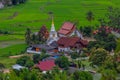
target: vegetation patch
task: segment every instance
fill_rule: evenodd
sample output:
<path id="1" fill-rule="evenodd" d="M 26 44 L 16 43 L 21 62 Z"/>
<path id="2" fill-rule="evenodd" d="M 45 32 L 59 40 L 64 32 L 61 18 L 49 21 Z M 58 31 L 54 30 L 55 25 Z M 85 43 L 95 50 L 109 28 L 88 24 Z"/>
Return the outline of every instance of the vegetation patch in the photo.
<path id="1" fill-rule="evenodd" d="M 1 52 L 0 57 L 8 57 L 14 55 L 23 54 L 25 52 L 27 45 L 25 44 L 16 44 L 18 45 L 14 45 L 4 48 L 0 49 L 0 54 Z"/>

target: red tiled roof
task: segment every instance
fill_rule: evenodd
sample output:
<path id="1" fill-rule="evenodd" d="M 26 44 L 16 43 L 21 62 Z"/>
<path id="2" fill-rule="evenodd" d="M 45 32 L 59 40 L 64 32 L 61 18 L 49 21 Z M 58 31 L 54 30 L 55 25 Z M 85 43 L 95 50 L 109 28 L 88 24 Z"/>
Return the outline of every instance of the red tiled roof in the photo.
<path id="1" fill-rule="evenodd" d="M 83 46 L 87 46 L 88 45 L 88 41 L 87 40 L 83 40 L 81 39 L 80 41 Z"/>
<path id="2" fill-rule="evenodd" d="M 74 24 L 70 22 L 65 22 L 62 27 L 64 29 L 71 30 L 73 28 Z"/>
<path id="3" fill-rule="evenodd" d="M 59 34 L 63 34 L 66 35 L 70 33 L 75 30 L 75 25 L 73 23 L 69 22 L 65 22 L 62 26 L 62 27 L 58 32 Z"/>
<path id="4" fill-rule="evenodd" d="M 83 46 L 87 46 L 88 45 L 88 41 L 87 40 L 83 40 L 78 37 L 62 37 L 58 40 L 57 44 L 58 42 L 58 45 L 62 45 L 65 47 L 71 47 L 69 46 L 73 47 L 77 42 L 81 42 L 79 43 L 83 45 Z M 61 46 L 61 47 L 62 47 L 63 46 Z"/>
<path id="5" fill-rule="evenodd" d="M 56 66 L 55 63 L 55 61 L 53 60 L 49 60 L 45 61 L 38 62 L 40 63 L 37 65 L 40 70 L 44 71 L 48 71 L 52 69 L 52 68 Z"/>
<path id="6" fill-rule="evenodd" d="M 64 34 L 68 34 L 69 32 L 69 31 L 62 29 L 61 29 L 57 32 Z"/>

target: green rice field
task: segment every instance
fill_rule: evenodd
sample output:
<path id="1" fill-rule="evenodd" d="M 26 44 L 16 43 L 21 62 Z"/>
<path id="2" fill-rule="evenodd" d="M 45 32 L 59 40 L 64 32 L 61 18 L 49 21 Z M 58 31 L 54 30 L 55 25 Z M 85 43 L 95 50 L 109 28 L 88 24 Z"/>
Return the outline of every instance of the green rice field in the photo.
<path id="1" fill-rule="evenodd" d="M 105 17 L 105 15 L 107 12 L 107 8 L 110 6 L 116 7 L 120 7 L 119 4 L 119 0 L 28 0 L 27 3 L 15 6 L 10 7 L 6 7 L 6 8 L 0 10 L 0 30 L 12 32 L 15 35 L 9 35 L 6 39 L 6 35 L 0 37 L 0 41 L 7 40 L 24 39 L 24 35 L 26 28 L 30 27 L 29 28 L 34 32 L 34 31 L 38 31 L 39 29 L 42 25 L 46 25 L 49 30 L 51 25 L 50 14 L 48 13 L 52 12 L 54 14 L 54 18 L 56 29 L 58 30 L 65 21 L 78 21 L 79 23 L 78 27 L 81 26 L 88 25 L 99 26 L 99 24 L 98 19 L 101 18 Z M 95 19 L 91 22 L 89 22 L 86 18 L 86 14 L 88 11 L 92 11 L 94 13 L 94 17 Z M 10 37 L 13 36 L 13 38 Z"/>

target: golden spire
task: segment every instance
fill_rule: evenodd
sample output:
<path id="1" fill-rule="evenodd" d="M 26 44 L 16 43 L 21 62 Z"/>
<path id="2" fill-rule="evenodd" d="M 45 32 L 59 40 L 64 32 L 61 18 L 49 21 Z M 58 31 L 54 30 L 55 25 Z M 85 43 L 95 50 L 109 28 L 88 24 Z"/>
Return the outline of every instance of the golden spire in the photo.
<path id="1" fill-rule="evenodd" d="M 52 20 L 51 31 L 55 31 L 54 20 L 52 16 Z"/>
<path id="2" fill-rule="evenodd" d="M 52 26 L 54 26 L 54 18 L 52 16 Z"/>

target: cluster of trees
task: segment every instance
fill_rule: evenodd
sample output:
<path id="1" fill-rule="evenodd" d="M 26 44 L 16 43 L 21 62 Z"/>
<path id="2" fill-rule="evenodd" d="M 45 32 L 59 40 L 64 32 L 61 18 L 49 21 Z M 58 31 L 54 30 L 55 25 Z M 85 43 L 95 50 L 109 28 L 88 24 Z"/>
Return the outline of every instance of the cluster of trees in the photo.
<path id="1" fill-rule="evenodd" d="M 60 57 L 55 60 L 55 64 L 59 66 L 61 68 L 68 69 L 68 68 L 70 64 L 70 62 L 69 62 L 67 57 L 63 56 Z"/>
<path id="2" fill-rule="evenodd" d="M 103 27 L 94 37 L 96 40 L 97 41 L 93 41 L 89 42 L 89 45 L 87 46 L 88 50 L 90 50 L 95 47 L 96 49 L 99 48 L 103 48 L 107 50 L 107 51 L 111 51 L 116 49 L 117 43 L 116 45 L 117 41 L 116 43 L 116 38 L 113 34 L 109 33 L 109 35 Z"/>
<path id="3" fill-rule="evenodd" d="M 13 5 L 24 3 L 27 1 L 25 0 L 11 0 Z"/>
<path id="4" fill-rule="evenodd" d="M 41 61 L 46 58 L 50 56 L 44 53 L 40 53 L 42 54 L 37 54 L 33 55 L 33 62 L 35 63 L 39 63 L 37 62 Z"/>
<path id="5" fill-rule="evenodd" d="M 114 8 L 110 6 L 108 9 L 107 17 L 108 19 L 108 25 L 111 26 L 115 28 L 119 28 L 120 30 L 120 20 L 119 22 L 120 18 L 120 14 L 118 13 L 120 13 L 120 9 L 118 8 Z"/>
<path id="6" fill-rule="evenodd" d="M 80 27 L 80 31 L 82 32 L 83 36 L 91 37 L 92 35 L 93 27 L 89 26 L 83 26 L 85 27 Z"/>
<path id="7" fill-rule="evenodd" d="M 46 41 L 46 38 L 44 38 L 42 33 L 41 32 L 40 30 L 37 34 L 33 34 L 29 28 L 27 28 L 25 35 L 25 41 L 28 45 L 32 44 L 36 44 L 43 43 Z"/>
<path id="8" fill-rule="evenodd" d="M 1 0 L 1 2 L 5 5 L 9 5 L 7 6 L 14 5 L 21 4 L 26 2 L 28 0 Z"/>
<path id="9" fill-rule="evenodd" d="M 35 69 L 29 70 L 28 69 L 24 69 L 20 71 L 15 71 L 15 70 L 10 73 L 11 74 L 6 74 L 0 73 L 0 80 L 93 80 L 93 78 L 92 74 L 86 71 L 75 71 L 74 73 L 70 74 L 67 73 L 67 71 L 62 71 L 62 72 L 57 68 L 59 67 L 55 67 L 50 73 L 49 70 L 46 74 L 42 74 L 39 70 Z"/>
<path id="10" fill-rule="evenodd" d="M 108 54 L 109 53 L 105 50 L 101 48 L 97 49 L 94 49 L 91 54 L 89 59 L 91 63 L 92 61 L 92 64 L 90 65 L 102 66 L 102 65 L 106 59 L 106 58 Z"/>
<path id="11" fill-rule="evenodd" d="M 92 50 L 92 52 L 90 56 L 89 61 L 91 62 L 91 66 L 93 67 L 97 67 L 99 70 L 98 70 L 102 75 L 101 80 L 116 80 L 117 73 L 120 73 L 120 61 L 119 63 L 118 58 L 120 54 L 118 53 L 114 55 L 109 55 L 108 51 L 104 50 L 106 49 L 98 48 L 100 49 L 96 49 Z"/>
<path id="12" fill-rule="evenodd" d="M 18 59 L 17 59 L 16 63 L 22 66 L 24 66 L 30 68 L 34 65 L 33 60 L 28 56 L 24 56 L 22 57 Z"/>

